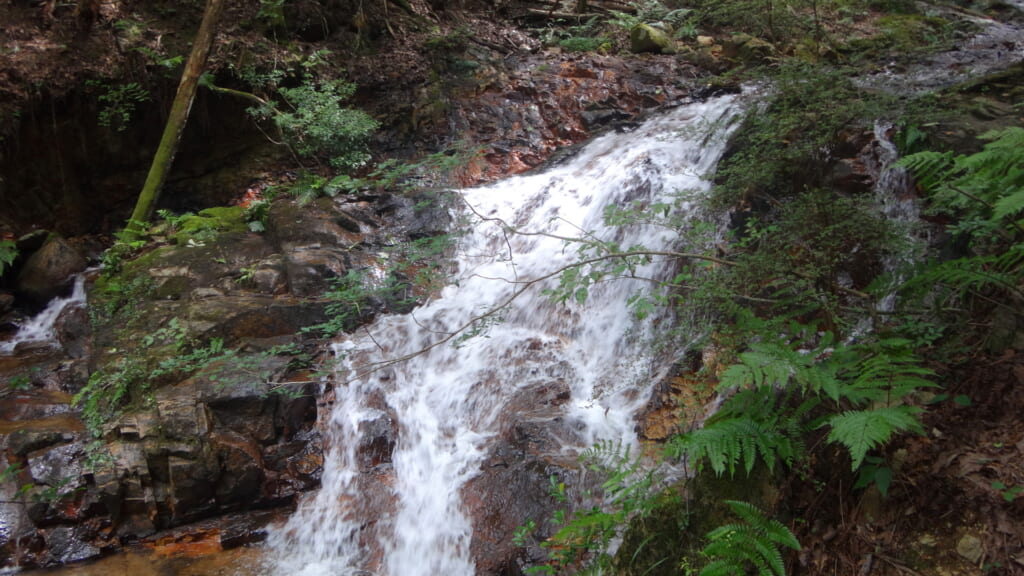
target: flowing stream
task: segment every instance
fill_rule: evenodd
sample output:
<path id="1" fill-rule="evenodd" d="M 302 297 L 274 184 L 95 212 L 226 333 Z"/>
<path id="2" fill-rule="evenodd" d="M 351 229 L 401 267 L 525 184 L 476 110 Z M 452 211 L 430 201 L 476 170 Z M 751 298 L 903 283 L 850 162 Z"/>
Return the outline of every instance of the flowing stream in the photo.
<path id="1" fill-rule="evenodd" d="M 57 320 L 66 308 L 75 305 L 84 305 L 86 298 L 85 284 L 87 273 L 81 273 L 74 277 L 72 293 L 68 296 L 55 298 L 49 302 L 45 308 L 20 327 L 11 340 L 0 342 L 0 355 L 13 355 L 19 346 L 35 343 L 47 343 L 56 341 L 55 324 Z"/>
<path id="2" fill-rule="evenodd" d="M 461 212 L 468 231 L 458 238 L 454 281 L 436 298 L 410 314 L 385 317 L 334 345 L 338 364 L 331 380 L 335 402 L 329 418 L 322 490 L 304 500 L 287 525 L 271 533 L 269 554 L 277 574 L 328 575 L 361 574 L 466 576 L 476 573 L 470 550 L 473 526 L 461 497 L 462 486 L 479 473 L 481 463 L 501 427 L 526 415 L 508 412 L 514 401 L 554 380 L 566 383 L 570 395 L 557 419 L 568 440 L 562 449 L 567 459 L 599 440 L 636 444 L 634 415 L 648 401 L 650 389 L 672 361 L 653 352 L 659 322 L 637 319 L 626 304 L 631 294 L 651 288 L 650 279 L 663 279 L 673 273 L 672 259 L 655 258 L 634 273 L 638 279 L 601 282 L 590 287 L 586 301 L 556 304 L 542 291 L 558 286 L 558 270 L 576 261 L 579 246 L 563 239 L 588 235 L 626 247 L 641 245 L 653 251 L 672 250 L 678 241 L 676 233 L 647 225 L 607 228 L 602 220 L 605 206 L 664 201 L 677 191 L 705 191 L 710 184 L 700 176 L 712 173 L 741 108 L 739 96 L 725 96 L 677 108 L 624 133 L 610 133 L 589 143 L 574 156 L 545 172 L 513 178 L 460 193 L 472 210 Z M 395 439 L 389 462 L 368 469 L 359 447 L 382 425 L 392 424 Z"/>

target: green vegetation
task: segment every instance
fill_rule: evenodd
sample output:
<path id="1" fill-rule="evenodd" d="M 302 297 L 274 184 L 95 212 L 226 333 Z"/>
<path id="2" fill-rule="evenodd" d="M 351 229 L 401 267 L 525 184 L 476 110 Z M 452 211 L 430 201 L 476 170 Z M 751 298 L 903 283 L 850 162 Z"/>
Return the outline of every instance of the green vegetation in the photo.
<path id="1" fill-rule="evenodd" d="M 100 107 L 97 118 L 99 125 L 120 132 L 125 130 L 130 124 L 138 106 L 150 99 L 149 92 L 137 82 L 113 85 L 102 81 L 91 80 L 86 85 L 101 90 L 97 98 Z"/>
<path id="2" fill-rule="evenodd" d="M 931 212 L 955 219 L 948 229 L 965 249 L 958 257 L 922 263 L 901 287 L 901 292 L 907 299 L 909 312 L 915 322 L 937 322 L 954 328 L 941 332 L 964 335 L 973 333 L 969 323 L 985 310 L 1012 318 L 1020 317 L 1024 296 L 1020 288 L 1024 270 L 1024 151 L 1024 128 L 1011 127 L 983 134 L 984 148 L 972 154 L 926 151 L 908 156 L 900 162 L 914 173 L 920 186 L 929 197 Z"/>
<path id="3" fill-rule="evenodd" d="M 260 105 L 250 109 L 251 114 L 256 118 L 272 120 L 281 131 L 290 147 L 301 157 L 310 158 L 325 155 L 333 168 L 348 171 L 364 166 L 370 159 L 366 146 L 367 140 L 378 128 L 378 123 L 363 111 L 342 107 L 343 102 L 354 94 L 356 85 L 342 80 L 318 81 L 308 74 L 301 84 L 295 87 L 278 86 L 277 93 L 285 103 L 282 107 L 270 100 L 266 100 Z"/>
<path id="4" fill-rule="evenodd" d="M 726 497 L 728 506 L 746 521 L 710 530 L 701 554 L 692 545 L 684 558 L 650 554 L 643 548 L 662 536 L 643 519 L 660 516 L 688 523 L 691 512 L 667 513 L 678 508 L 665 494 L 681 494 L 689 501 L 697 483 L 714 487 L 737 481 L 752 486 L 766 480 L 780 484 L 793 477 L 816 483 L 822 460 L 850 471 L 841 475 L 855 491 L 876 490 L 884 499 L 895 481 L 886 448 L 899 434 L 924 434 L 920 418 L 926 406 L 950 396 L 928 394 L 938 378 L 923 357 L 972 333 L 967 320 L 995 313 L 1019 316 L 1024 297 L 1019 288 L 1024 272 L 1024 128 L 1006 128 L 981 135 L 985 146 L 973 154 L 921 151 L 928 137 L 913 122 L 917 101 L 904 104 L 854 88 L 844 70 L 790 60 L 770 70 L 774 88 L 766 102 L 747 116 L 716 176 L 712 196 L 703 201 L 713 209 L 737 208 L 727 247 L 711 243 L 711 231 L 677 216 L 676 205 L 694 198 L 685 192 L 664 204 L 608 207 L 604 216 L 609 225 L 651 224 L 677 230 L 684 249 L 657 255 L 678 257 L 682 270 L 651 296 L 630 298 L 637 315 L 645 316 L 663 307 L 685 306 L 680 334 L 712 331 L 703 343 L 719 352 L 719 365 L 703 375 L 725 401 L 700 428 L 671 438 L 663 457 L 692 466 L 698 479 L 660 491 L 637 490 L 626 509 L 615 502 L 600 508 L 556 514 L 556 524 L 565 527 L 540 544 L 551 552 L 548 563 L 535 567 L 538 573 L 597 573 L 629 564 L 628 573 L 677 573 L 665 567 L 669 561 L 688 574 L 785 574 L 782 550 L 800 548 L 791 528 L 768 517 L 752 504 Z M 831 167 L 841 140 L 866 119 L 901 115 L 907 120 L 896 140 L 904 151 L 916 152 L 902 161 L 928 196 L 930 210 L 947 220 L 960 248 L 952 258 L 918 262 L 886 275 L 883 264 L 908 251 L 908 231 L 887 220 L 871 198 L 850 193 L 831 180 Z M 579 263 L 563 272 L 560 286 L 549 294 L 559 300 L 586 301 L 591 284 L 629 275 L 651 254 L 644 246 L 621 247 L 584 234 L 575 241 Z M 875 304 L 898 287 L 902 297 L 895 311 L 878 311 Z M 614 535 L 635 546 L 609 559 L 605 544 Z M 998 481 L 992 487 L 1005 501 L 1015 500 L 1023 490 Z M 636 473 L 631 463 L 619 462 L 605 474 Z M 521 544 L 529 545 L 536 523 L 519 530 Z M 800 513 L 772 503 L 768 509 L 786 515 Z M 971 399 L 960 396 L 956 404 L 969 407 Z M 634 477 L 628 481 L 644 487 L 645 480 Z"/>
<path id="5" fill-rule="evenodd" d="M 753 566 L 761 576 L 784 576 L 785 572 L 783 558 L 779 548 L 783 546 L 795 550 L 800 550 L 801 546 L 791 531 L 784 525 L 773 519 L 767 518 L 761 510 L 747 502 L 735 501 L 726 501 L 733 512 L 742 519 L 744 523 L 734 523 L 723 525 L 708 533 L 707 537 L 710 542 L 703 551 L 704 555 L 713 559 L 700 572 L 700 576 L 729 576 L 747 573 L 748 566 Z"/>
<path id="6" fill-rule="evenodd" d="M 10 240 L 0 240 L 0 277 L 4 275 L 5 268 L 9 268 L 17 257 L 18 253 L 17 247 L 15 242 Z"/>
<path id="7" fill-rule="evenodd" d="M 104 426 L 118 418 L 126 406 L 145 407 L 153 401 L 151 393 L 154 387 L 169 382 L 177 382 L 199 373 L 217 386 L 246 384 L 258 387 L 267 393 L 291 394 L 291 388 L 275 381 L 275 376 L 283 367 L 292 368 L 307 367 L 310 361 L 309 357 L 293 345 L 276 346 L 256 353 L 243 353 L 237 349 L 227 348 L 222 338 L 212 338 L 205 342 L 192 334 L 188 326 L 176 318 L 171 318 L 164 326 L 146 335 L 131 352 L 106 363 L 92 374 L 86 386 L 74 396 L 73 403 L 81 409 L 83 419 L 89 432 L 96 438 L 102 437 Z M 276 357 L 288 357 L 282 365 L 271 360 Z"/>

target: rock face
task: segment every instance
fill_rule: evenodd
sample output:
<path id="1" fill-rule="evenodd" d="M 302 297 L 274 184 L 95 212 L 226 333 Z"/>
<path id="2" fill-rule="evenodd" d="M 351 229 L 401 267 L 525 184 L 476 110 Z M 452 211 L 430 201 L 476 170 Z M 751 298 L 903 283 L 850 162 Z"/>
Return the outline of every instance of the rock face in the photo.
<path id="1" fill-rule="evenodd" d="M 89 558 L 128 542 L 217 515 L 289 504 L 297 494 L 318 486 L 323 462 L 322 442 L 316 425 L 322 379 L 305 368 L 318 352 L 315 341 L 302 335 L 302 328 L 321 323 L 344 307 L 323 296 L 346 273 L 389 273 L 378 261 L 384 249 L 396 266 L 407 258 L 399 248 L 411 240 L 428 238 L 448 228 L 448 213 L 441 200 L 380 194 L 372 197 L 324 199 L 304 207 L 281 200 L 273 206 L 267 234 L 228 231 L 202 241 L 159 248 L 125 265 L 119 275 L 99 279 L 90 289 L 90 310 L 69 307 L 55 325 L 65 359 L 40 363 L 22 385 L 56 407 L 0 412 L 0 419 L 22 422 L 28 429 L 0 437 L 0 450 L 19 470 L 16 486 L 28 486 L 27 506 L 8 506 L 1 511 L 17 519 L 16 528 L 0 541 L 0 554 L 20 565 L 53 565 Z M 382 409 L 381 418 L 368 427 L 360 453 L 368 471 L 388 467 L 395 440 L 396 417 Z M 396 300 L 380 290 L 352 305 L 351 326 L 390 309 Z M 80 407 L 98 440 L 78 424 L 68 427 L 70 396 L 62 392 L 81 393 Z M 64 242 L 51 240 L 36 253 L 64 253 Z M 121 382 L 129 383 L 119 399 L 111 400 Z M 7 376 L 6 365 L 0 361 L 0 375 Z"/>
<path id="2" fill-rule="evenodd" d="M 466 74 L 447 84 L 413 82 L 414 74 L 405 85 L 400 70 L 381 78 L 379 61 L 353 65 L 352 72 L 369 93 L 385 95 L 373 104 L 391 120 L 390 131 L 382 134 L 380 145 L 384 150 L 414 134 L 419 145 L 436 149 L 439 142 L 456 150 L 460 145 L 480 152 L 477 159 L 456 171 L 460 184 L 473 185 L 529 170 L 546 161 L 557 150 L 581 142 L 598 131 L 635 118 L 650 110 L 682 103 L 690 94 L 689 82 L 702 74 L 695 66 L 673 56 L 661 53 L 638 56 L 605 56 L 597 54 L 568 54 L 531 50 L 500 54 L 472 45 L 451 57 L 476 64 L 472 75 Z"/>

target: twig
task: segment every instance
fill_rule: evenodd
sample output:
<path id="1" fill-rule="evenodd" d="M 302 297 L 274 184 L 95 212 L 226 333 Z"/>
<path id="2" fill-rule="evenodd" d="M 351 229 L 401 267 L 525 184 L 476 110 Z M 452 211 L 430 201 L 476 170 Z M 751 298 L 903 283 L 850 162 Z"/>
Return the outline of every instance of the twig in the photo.
<path id="1" fill-rule="evenodd" d="M 922 576 L 920 573 L 907 566 L 897 559 L 882 553 L 876 553 L 876 557 L 884 561 L 893 567 L 900 571 L 913 576 Z"/>

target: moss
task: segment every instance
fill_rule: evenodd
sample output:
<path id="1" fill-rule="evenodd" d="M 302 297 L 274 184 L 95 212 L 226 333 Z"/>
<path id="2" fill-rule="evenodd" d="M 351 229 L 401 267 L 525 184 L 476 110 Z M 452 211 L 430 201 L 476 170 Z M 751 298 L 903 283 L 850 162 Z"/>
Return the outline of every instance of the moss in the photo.
<path id="1" fill-rule="evenodd" d="M 219 233 L 232 232 L 244 232 L 248 229 L 243 214 L 244 210 L 240 205 L 231 207 L 215 207 L 202 210 L 196 215 L 183 218 L 178 231 L 173 238 L 178 245 L 185 245 L 189 243 L 198 244 L 211 240 Z"/>
<path id="2" fill-rule="evenodd" d="M 881 41 L 895 50 L 904 51 L 926 48 L 937 49 L 943 46 L 947 41 L 951 31 L 949 22 L 940 18 L 926 16 L 919 14 L 891 14 L 879 18 L 878 25 L 882 28 Z"/>

